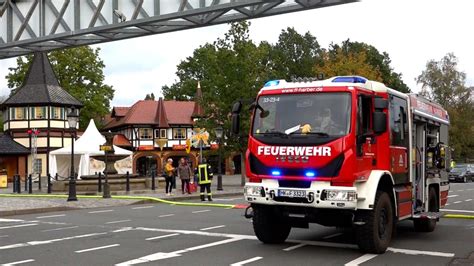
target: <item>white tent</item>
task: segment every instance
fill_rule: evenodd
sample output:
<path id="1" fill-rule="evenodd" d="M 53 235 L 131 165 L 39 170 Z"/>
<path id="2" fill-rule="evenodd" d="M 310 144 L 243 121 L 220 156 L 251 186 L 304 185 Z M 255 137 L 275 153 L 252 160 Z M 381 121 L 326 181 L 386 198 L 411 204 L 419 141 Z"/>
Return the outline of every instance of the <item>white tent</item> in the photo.
<path id="1" fill-rule="evenodd" d="M 103 155 L 104 151 L 100 151 L 100 145 L 103 145 L 106 141 L 104 136 L 100 134 L 92 118 L 86 130 L 81 137 L 74 142 L 74 164 L 75 172 L 78 173 L 78 179 L 83 175 L 95 174 L 90 170 L 90 156 L 97 155 Z M 50 153 L 50 172 L 52 176 L 57 174 L 61 177 L 68 177 L 70 174 L 71 158 L 71 145 L 54 151 Z M 115 154 L 122 155 L 131 155 L 123 160 L 131 160 L 132 152 L 121 148 L 114 145 Z"/>

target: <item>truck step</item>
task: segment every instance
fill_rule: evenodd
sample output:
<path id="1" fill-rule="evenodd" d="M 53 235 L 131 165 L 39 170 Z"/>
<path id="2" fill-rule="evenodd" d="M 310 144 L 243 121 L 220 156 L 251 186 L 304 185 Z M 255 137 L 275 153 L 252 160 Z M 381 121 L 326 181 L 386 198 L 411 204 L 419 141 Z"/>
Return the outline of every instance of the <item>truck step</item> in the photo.
<path id="1" fill-rule="evenodd" d="M 413 218 L 416 219 L 430 219 L 437 220 L 443 215 L 439 212 L 421 212 L 413 215 Z"/>

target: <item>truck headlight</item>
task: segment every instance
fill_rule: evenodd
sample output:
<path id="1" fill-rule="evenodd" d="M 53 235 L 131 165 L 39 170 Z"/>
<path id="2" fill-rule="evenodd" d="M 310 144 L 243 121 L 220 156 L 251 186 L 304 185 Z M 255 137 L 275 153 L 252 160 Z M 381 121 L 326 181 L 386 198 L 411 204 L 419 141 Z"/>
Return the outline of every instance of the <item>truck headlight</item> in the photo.
<path id="1" fill-rule="evenodd" d="M 244 192 L 246 196 L 265 196 L 265 194 L 264 190 L 262 186 L 245 186 L 244 188 Z"/>
<path id="2" fill-rule="evenodd" d="M 341 190 L 323 190 L 321 197 L 321 200 L 336 201 L 353 201 L 357 200 L 357 192 L 353 191 Z"/>

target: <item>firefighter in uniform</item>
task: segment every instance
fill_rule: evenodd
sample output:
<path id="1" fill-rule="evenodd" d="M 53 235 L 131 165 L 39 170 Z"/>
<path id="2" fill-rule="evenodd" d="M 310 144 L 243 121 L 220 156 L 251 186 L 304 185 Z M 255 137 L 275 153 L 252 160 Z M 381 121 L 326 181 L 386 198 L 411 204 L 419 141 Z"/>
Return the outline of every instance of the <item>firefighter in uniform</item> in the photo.
<path id="1" fill-rule="evenodd" d="M 211 183 L 213 176 L 212 170 L 210 165 L 206 163 L 206 159 L 203 159 L 201 164 L 198 165 L 197 171 L 198 179 L 198 183 L 200 187 L 200 195 L 201 201 L 205 201 L 205 197 L 207 193 L 207 195 L 208 201 L 212 201 L 211 184 Z M 206 189 L 206 194 L 205 192 Z"/>

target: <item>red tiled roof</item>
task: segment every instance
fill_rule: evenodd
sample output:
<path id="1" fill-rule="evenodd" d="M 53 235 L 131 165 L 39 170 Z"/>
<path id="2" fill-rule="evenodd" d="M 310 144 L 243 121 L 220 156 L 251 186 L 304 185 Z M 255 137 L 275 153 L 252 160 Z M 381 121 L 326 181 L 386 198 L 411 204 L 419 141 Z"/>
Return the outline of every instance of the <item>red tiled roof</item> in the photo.
<path id="1" fill-rule="evenodd" d="M 131 147 L 132 145 L 128 139 L 122 134 L 118 134 L 114 136 L 113 143 L 114 145 L 122 147 Z"/>
<path id="2" fill-rule="evenodd" d="M 114 107 L 112 113 L 113 111 L 114 116 L 118 117 L 122 117 L 126 115 L 130 108 L 131 107 Z"/>
<path id="3" fill-rule="evenodd" d="M 165 110 L 167 115 L 169 124 L 180 124 L 193 125 L 192 117 L 195 103 L 194 101 L 176 101 L 164 101 Z"/>
<path id="4" fill-rule="evenodd" d="M 114 108 L 111 117 L 106 119 L 105 129 L 116 128 L 125 125 L 156 125 L 159 127 L 169 127 L 169 124 L 193 125 L 192 116 L 195 105 L 195 101 L 165 101 L 161 100 L 157 101 L 151 100 L 140 100 L 130 107 L 122 107 L 119 109 Z M 121 113 L 126 111 L 124 110 L 127 108 L 127 112 L 122 116 L 118 116 L 117 112 Z"/>

